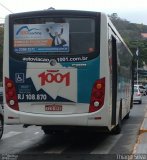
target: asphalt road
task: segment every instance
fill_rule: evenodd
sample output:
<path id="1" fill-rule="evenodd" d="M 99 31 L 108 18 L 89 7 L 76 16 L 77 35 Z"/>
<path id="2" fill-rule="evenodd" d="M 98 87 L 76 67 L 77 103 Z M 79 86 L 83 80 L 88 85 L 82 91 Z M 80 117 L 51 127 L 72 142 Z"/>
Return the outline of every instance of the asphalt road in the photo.
<path id="1" fill-rule="evenodd" d="M 143 120 L 145 108 L 147 103 L 146 96 L 144 96 L 142 104 L 135 104 L 130 114 L 130 118 L 127 120 L 123 120 L 122 131 L 119 135 L 104 134 L 88 133 L 82 132 L 74 134 L 69 134 L 69 133 L 61 135 L 45 135 L 40 127 L 32 126 L 27 128 L 23 128 L 22 125 L 15 125 L 11 126 L 6 124 L 4 128 L 4 133 L 3 137 L 0 142 L 0 152 L 1 156 L 0 157 L 2 160 L 6 159 L 15 160 L 20 159 L 24 159 L 47 160 L 45 159 L 52 160 L 87 160 L 108 159 L 110 160 L 119 159 L 121 154 L 132 154 L 133 148 L 136 142 L 138 134 L 139 129 Z"/>

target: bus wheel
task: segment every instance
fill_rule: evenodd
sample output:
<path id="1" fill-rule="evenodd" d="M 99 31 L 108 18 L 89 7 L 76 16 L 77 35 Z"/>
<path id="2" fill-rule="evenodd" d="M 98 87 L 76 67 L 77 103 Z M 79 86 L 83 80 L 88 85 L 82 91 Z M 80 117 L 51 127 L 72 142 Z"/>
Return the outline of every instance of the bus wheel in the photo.
<path id="1" fill-rule="evenodd" d="M 48 127 L 42 127 L 43 132 L 47 135 L 50 135 L 48 134 L 53 135 L 59 135 L 64 133 L 64 131 L 62 130 L 53 129 Z"/>
<path id="2" fill-rule="evenodd" d="M 47 135 L 49 134 L 53 134 L 53 132 L 49 129 L 45 127 L 42 127 L 43 132 Z"/>
<path id="3" fill-rule="evenodd" d="M 119 116 L 118 120 L 118 124 L 112 129 L 112 134 L 120 134 L 122 127 L 122 110 L 120 106 Z"/>
<path id="4" fill-rule="evenodd" d="M 112 130 L 112 134 L 120 134 L 122 125 L 120 120 L 117 125 L 118 126 L 115 126 Z"/>
<path id="5" fill-rule="evenodd" d="M 125 117 L 123 118 L 128 119 L 130 118 L 130 113 L 129 111 Z"/>

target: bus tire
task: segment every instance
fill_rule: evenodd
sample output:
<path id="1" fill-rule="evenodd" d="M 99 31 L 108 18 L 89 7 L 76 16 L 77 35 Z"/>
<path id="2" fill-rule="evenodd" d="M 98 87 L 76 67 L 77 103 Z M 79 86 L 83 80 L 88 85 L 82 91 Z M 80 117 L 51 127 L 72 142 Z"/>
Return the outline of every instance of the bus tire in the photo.
<path id="1" fill-rule="evenodd" d="M 48 127 L 42 127 L 43 132 L 47 135 L 59 135 L 64 133 L 64 131 L 62 130 L 52 129 Z"/>
<path id="2" fill-rule="evenodd" d="M 141 101 L 140 99 L 139 104 L 142 104 L 142 100 Z"/>
<path id="3" fill-rule="evenodd" d="M 120 134 L 122 125 L 120 119 L 117 125 L 117 127 L 116 125 L 112 132 L 114 134 Z"/>
<path id="4" fill-rule="evenodd" d="M 56 132 L 52 130 L 48 129 L 42 129 L 45 135 L 52 135 L 56 134 Z"/>
<path id="5" fill-rule="evenodd" d="M 124 118 L 126 119 L 129 119 L 130 117 L 130 110 Z"/>
<path id="6" fill-rule="evenodd" d="M 51 134 L 49 130 L 43 130 L 44 134 L 49 135 L 47 134 Z"/>
<path id="7" fill-rule="evenodd" d="M 50 129 L 48 127 L 44 126 L 42 126 L 42 129 L 45 135 L 46 134 L 48 134 L 46 135 L 51 134 Z"/>
<path id="8" fill-rule="evenodd" d="M 120 134 L 122 127 L 122 106 L 120 106 L 119 115 L 118 119 L 118 123 L 112 130 L 112 134 Z"/>

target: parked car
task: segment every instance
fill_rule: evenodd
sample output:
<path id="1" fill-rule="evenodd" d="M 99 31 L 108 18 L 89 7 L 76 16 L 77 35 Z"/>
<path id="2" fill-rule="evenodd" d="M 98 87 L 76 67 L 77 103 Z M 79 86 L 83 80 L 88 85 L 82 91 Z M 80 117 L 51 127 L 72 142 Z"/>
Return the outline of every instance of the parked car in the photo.
<path id="1" fill-rule="evenodd" d="M 147 93 L 146 88 L 143 87 L 145 86 L 138 84 L 139 85 L 135 84 L 134 87 L 137 87 L 140 91 L 142 95 L 147 95 Z"/>
<path id="2" fill-rule="evenodd" d="M 140 105 L 142 102 L 142 95 L 139 89 L 140 88 L 134 87 L 133 101 L 134 102 L 138 102 Z"/>
<path id="3" fill-rule="evenodd" d="M 3 89 L 4 88 L 0 87 L 0 140 L 2 138 L 4 127 L 4 118 L 3 115 L 4 117 L 3 110 Z"/>

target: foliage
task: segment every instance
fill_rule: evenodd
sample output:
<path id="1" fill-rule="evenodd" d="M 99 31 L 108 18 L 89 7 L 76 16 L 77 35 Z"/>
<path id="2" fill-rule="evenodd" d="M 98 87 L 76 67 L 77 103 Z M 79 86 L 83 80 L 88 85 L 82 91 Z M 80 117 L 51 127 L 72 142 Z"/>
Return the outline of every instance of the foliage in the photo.
<path id="1" fill-rule="evenodd" d="M 141 33 L 147 33 L 147 25 L 132 23 L 124 19 L 122 19 L 119 17 L 118 17 L 117 13 L 112 13 L 114 14 L 109 15 L 109 17 L 114 25 L 117 29 L 128 46 L 134 55 L 135 59 L 136 57 L 136 53 L 137 47 L 139 50 L 139 67 L 141 67 L 144 65 L 144 61 L 146 65 L 147 63 L 147 39 L 143 39 L 143 36 L 142 38 Z"/>

